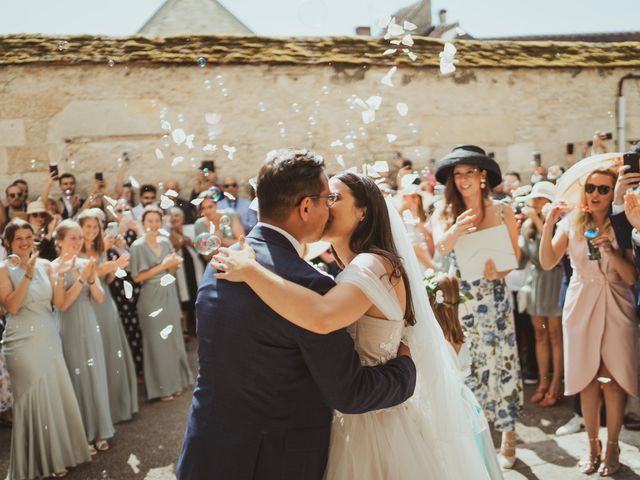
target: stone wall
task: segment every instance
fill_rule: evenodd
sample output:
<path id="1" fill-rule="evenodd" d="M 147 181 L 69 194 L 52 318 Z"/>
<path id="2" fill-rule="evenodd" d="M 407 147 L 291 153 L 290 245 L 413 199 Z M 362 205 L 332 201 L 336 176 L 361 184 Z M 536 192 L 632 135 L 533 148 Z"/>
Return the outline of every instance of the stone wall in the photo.
<path id="1" fill-rule="evenodd" d="M 17 49 L 2 49 L 17 37 L 0 37 L 0 185 L 22 176 L 30 182 L 34 193 L 40 189 L 49 162 L 57 162 L 61 171 L 74 171 L 82 182 L 89 182 L 95 171 L 104 171 L 107 181 L 114 181 L 117 156 L 124 150 L 131 154 L 130 174 L 141 182 L 179 179 L 186 191 L 201 160 L 214 159 L 220 174 L 235 174 L 244 180 L 254 176 L 267 151 L 284 146 L 306 146 L 324 154 L 331 171 L 341 170 L 335 156 L 341 154 L 347 167 L 377 160 L 389 160 L 394 151 L 401 151 L 420 167 L 441 156 L 458 143 L 476 143 L 493 152 L 503 168 L 528 171 L 533 151 L 541 151 L 544 164 L 563 163 L 565 143 L 587 141 L 595 130 L 615 132 L 615 105 L 619 78 L 639 70 L 632 60 L 627 66 L 606 65 L 626 49 L 640 51 L 639 45 L 602 46 L 590 63 L 573 43 L 537 49 L 550 63 L 558 61 L 548 51 L 578 50 L 583 67 L 572 64 L 573 57 L 565 54 L 565 65 L 543 66 L 534 56 L 532 65 L 513 66 L 514 57 L 490 64 L 477 53 L 487 46 L 463 45 L 456 73 L 442 77 L 431 56 L 419 58 L 415 64 L 402 63 L 393 77 L 393 88 L 379 83 L 394 60 L 384 57 L 378 62 L 353 54 L 352 61 L 235 61 L 221 60 L 210 53 L 206 67 L 195 65 L 201 49 L 188 50 L 190 42 L 183 38 L 182 54 L 194 60 L 159 61 L 113 58 L 94 45 L 93 58 L 86 38 L 74 54 L 72 40 L 58 62 Z M 637 80 L 624 85 L 627 98 L 627 139 L 640 139 L 640 91 Z M 351 101 L 355 96 L 365 100 L 375 94 L 383 98 L 374 122 L 364 125 L 361 116 L 362 108 Z M 193 148 L 173 142 L 172 133 L 176 128 L 193 135 Z M 29 48 L 41 51 L 61 40 L 30 38 Z M 312 40 L 289 40 L 287 48 L 304 58 L 300 50 Z M 425 40 L 413 50 L 442 48 L 440 43 Z M 344 55 L 339 48 L 324 39 L 327 55 Z M 473 57 L 486 66 L 465 65 L 464 49 Z M 408 114 L 402 117 L 396 108 L 399 101 L 408 104 Z M 361 40 L 353 39 L 355 52 L 362 48 Z M 223 149 L 223 145 L 237 149 L 233 155 Z M 292 55 L 279 46 L 277 55 Z M 516 49 L 511 41 L 502 50 Z M 243 55 L 240 47 L 229 54 Z M 390 144 L 387 134 L 398 137 Z M 253 48 L 262 41 L 253 37 Z"/>

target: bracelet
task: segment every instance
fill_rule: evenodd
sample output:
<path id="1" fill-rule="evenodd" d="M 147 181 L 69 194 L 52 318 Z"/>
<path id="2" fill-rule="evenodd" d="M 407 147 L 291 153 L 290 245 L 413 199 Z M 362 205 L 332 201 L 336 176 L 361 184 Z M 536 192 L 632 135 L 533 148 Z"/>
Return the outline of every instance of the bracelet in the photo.
<path id="1" fill-rule="evenodd" d="M 91 285 L 95 284 L 95 280 L 87 282 L 90 286 Z"/>
<path id="2" fill-rule="evenodd" d="M 23 276 L 29 280 L 32 280 L 33 277 L 28 275 L 29 274 L 26 274 Z"/>
<path id="3" fill-rule="evenodd" d="M 84 283 L 86 282 L 79 277 L 77 280 L 77 282 L 78 282 L 82 285 L 86 284 Z"/>

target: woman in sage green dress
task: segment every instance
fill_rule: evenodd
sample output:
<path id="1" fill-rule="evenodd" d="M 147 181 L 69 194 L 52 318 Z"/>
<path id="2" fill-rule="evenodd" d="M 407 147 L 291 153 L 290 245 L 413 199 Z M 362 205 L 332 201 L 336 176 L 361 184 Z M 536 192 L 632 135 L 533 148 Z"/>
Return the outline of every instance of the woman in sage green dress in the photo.
<path id="1" fill-rule="evenodd" d="M 129 255 L 126 253 L 115 260 L 107 261 L 105 251 L 109 249 L 110 245 L 106 249 L 101 224 L 104 215 L 101 210 L 92 208 L 84 211 L 79 215 L 78 220 L 83 232 L 84 243 L 81 252 L 83 258 L 94 259 L 97 263 L 97 275 L 100 279 L 104 293 L 104 299 L 103 303 L 92 302 L 100 330 L 104 348 L 111 416 L 114 424 L 131 419 L 138 410 L 137 381 L 133 359 L 132 355 L 116 305 L 111 295 L 108 283 L 114 279 L 116 270 L 127 268 Z M 112 243 L 113 238 L 106 236 L 107 242 Z"/>
<path id="2" fill-rule="evenodd" d="M 56 227 L 55 236 L 61 255 L 53 263 L 55 267 L 71 261 L 71 268 L 59 280 L 56 285 L 56 294 L 62 295 L 63 299 L 59 307 L 62 345 L 67 366 L 80 408 L 88 441 L 96 446 L 90 452 L 109 450 L 109 446 L 106 440 L 113 436 L 114 430 L 110 412 L 104 350 L 101 333 L 93 307 L 92 300 L 99 303 L 103 301 L 104 293 L 99 281 L 97 281 L 95 260 L 78 258 L 83 242 L 82 230 L 76 221 L 68 219 L 63 221 Z"/>
<path id="3" fill-rule="evenodd" d="M 54 274 L 49 262 L 33 256 L 34 236 L 31 226 L 23 220 L 15 219 L 5 228 L 4 236 L 9 252 L 20 257 L 20 265 L 13 269 L 0 262 L 0 301 L 7 311 L 7 324 L 2 343 L 8 369 L 11 375 L 14 398 L 14 420 L 12 432 L 8 479 L 29 479 L 50 476 L 63 476 L 68 468 L 91 460 L 80 411 L 65 362 L 60 339 L 53 317 L 52 304 L 60 305 L 63 299 L 59 291 L 54 295 Z"/>
<path id="4" fill-rule="evenodd" d="M 214 232 L 220 239 L 223 246 L 227 247 L 235 244 L 240 236 L 244 234 L 243 228 L 237 216 L 233 210 L 229 209 L 218 210 L 218 201 L 220 198 L 218 187 L 214 187 L 201 193 L 198 198 L 201 199 L 199 206 L 199 212 L 201 216 L 196 221 L 194 225 L 194 230 L 195 236 L 205 232 L 211 232 L 211 225 L 214 224 Z"/>
<path id="5" fill-rule="evenodd" d="M 138 316 L 143 334 L 143 357 L 145 385 L 149 399 L 159 398 L 165 402 L 172 399 L 193 383 L 193 376 L 189 366 L 181 328 L 181 310 L 174 276 L 178 267 L 182 262 L 182 258 L 175 253 L 168 238 L 159 236 L 159 230 L 162 226 L 162 211 L 155 206 L 147 206 L 142 213 L 142 219 L 145 235 L 134 242 L 130 248 L 130 267 L 132 278 L 135 282 L 142 285 L 137 305 Z"/>

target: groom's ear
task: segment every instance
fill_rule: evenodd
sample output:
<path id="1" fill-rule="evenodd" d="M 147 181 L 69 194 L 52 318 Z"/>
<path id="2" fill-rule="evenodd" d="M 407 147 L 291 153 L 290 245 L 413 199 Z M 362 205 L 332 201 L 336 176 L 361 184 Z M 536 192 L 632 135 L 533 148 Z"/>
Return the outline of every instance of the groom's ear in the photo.
<path id="1" fill-rule="evenodd" d="M 308 197 L 305 197 L 297 208 L 297 212 L 301 220 L 305 221 L 309 221 L 309 216 L 310 208 L 312 204 L 312 199 Z"/>

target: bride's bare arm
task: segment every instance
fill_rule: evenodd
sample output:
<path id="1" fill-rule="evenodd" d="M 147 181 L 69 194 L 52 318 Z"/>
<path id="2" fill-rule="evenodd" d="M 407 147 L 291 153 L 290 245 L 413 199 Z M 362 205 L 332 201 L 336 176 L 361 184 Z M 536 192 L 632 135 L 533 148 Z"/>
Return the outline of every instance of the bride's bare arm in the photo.
<path id="1" fill-rule="evenodd" d="M 267 305 L 284 318 L 300 327 L 315 333 L 326 334 L 351 325 L 370 309 L 372 303 L 360 289 L 353 285 L 346 283 L 338 284 L 323 296 L 314 291 L 287 280 L 270 271 L 256 262 L 254 252 L 241 238 L 241 250 L 232 251 L 225 248 L 220 249 L 221 254 L 215 255 L 212 265 L 221 272 L 214 275 L 219 279 L 236 282 L 245 282 Z"/>

